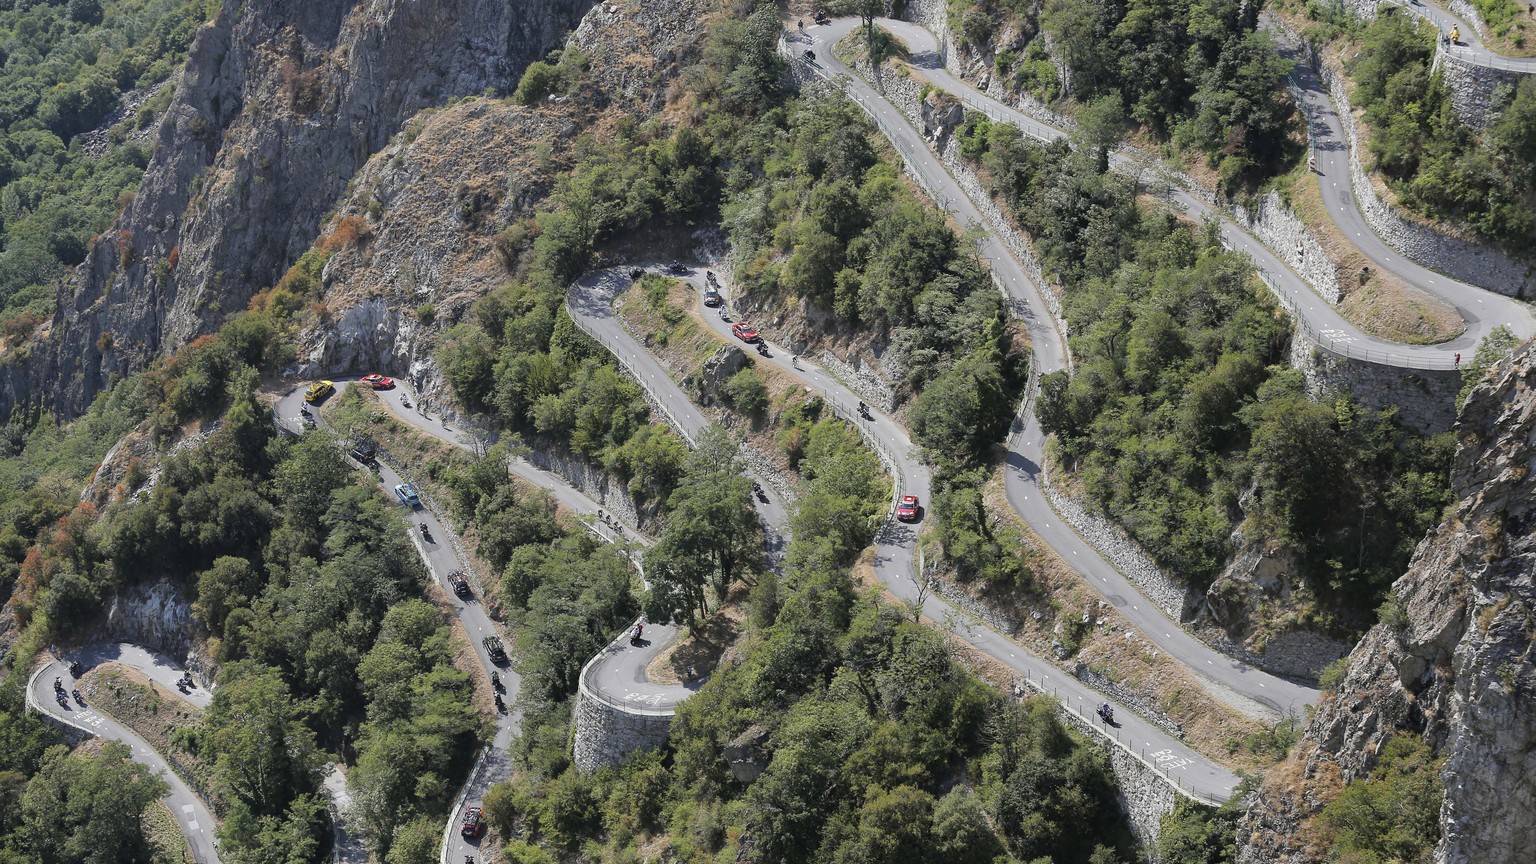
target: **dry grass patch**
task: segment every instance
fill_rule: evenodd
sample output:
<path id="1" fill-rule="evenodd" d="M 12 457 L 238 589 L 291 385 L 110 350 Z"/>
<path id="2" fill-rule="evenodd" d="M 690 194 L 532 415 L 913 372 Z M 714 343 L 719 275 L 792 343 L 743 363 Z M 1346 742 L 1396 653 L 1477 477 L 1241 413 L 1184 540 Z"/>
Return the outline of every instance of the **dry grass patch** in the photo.
<path id="1" fill-rule="evenodd" d="M 1304 165 L 1278 180 L 1285 197 L 1295 212 L 1313 232 L 1336 268 L 1346 296 L 1338 308 L 1347 320 L 1372 336 L 1412 344 L 1434 344 L 1454 338 L 1464 331 L 1466 324 L 1449 304 L 1375 266 L 1335 225 L 1327 213 L 1316 178 Z M 1370 275 L 1362 286 L 1356 275 L 1365 267 L 1370 267 Z"/>
<path id="2" fill-rule="evenodd" d="M 707 619 L 699 622 L 647 665 L 646 678 L 660 684 L 677 685 L 702 680 L 712 674 L 725 650 L 736 642 L 743 630 L 745 616 L 739 603 L 732 603 L 721 608 Z"/>
<path id="3" fill-rule="evenodd" d="M 155 800 L 142 816 L 142 826 L 150 845 L 153 864 L 176 864 L 196 860 L 191 847 L 181 830 L 175 815 L 163 800 Z"/>
<path id="4" fill-rule="evenodd" d="M 452 660 L 454 668 L 469 677 L 473 689 L 472 705 L 482 720 L 481 738 L 488 741 L 497 712 L 494 705 L 494 691 L 490 682 L 489 673 L 481 663 L 463 623 L 454 613 L 452 604 L 443 588 L 434 582 L 428 585 L 425 592 L 427 599 L 441 610 L 452 629 L 454 653 Z M 502 637 L 510 652 L 515 634 L 503 633 Z"/>
<path id="5" fill-rule="evenodd" d="M 195 728 L 201 721 L 203 711 L 130 667 L 114 662 L 106 662 L 86 671 L 79 680 L 78 688 L 90 706 L 106 714 L 134 731 L 156 751 L 174 759 L 195 784 L 204 789 L 212 789 L 213 766 L 173 743 L 177 730 Z"/>

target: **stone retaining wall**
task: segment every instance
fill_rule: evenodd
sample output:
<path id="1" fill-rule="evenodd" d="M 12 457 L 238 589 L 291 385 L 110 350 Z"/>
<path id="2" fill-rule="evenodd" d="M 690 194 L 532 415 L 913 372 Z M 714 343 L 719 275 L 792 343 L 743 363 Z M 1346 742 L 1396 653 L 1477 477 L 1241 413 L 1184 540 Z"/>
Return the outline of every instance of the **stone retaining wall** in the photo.
<path id="1" fill-rule="evenodd" d="M 1375 233 L 1385 242 L 1416 263 L 1462 281 L 1509 296 L 1524 297 L 1532 290 L 1532 271 L 1530 263 L 1514 261 L 1492 248 L 1450 236 L 1428 225 L 1404 218 L 1379 197 L 1363 167 L 1360 142 L 1342 75 L 1314 55 L 1314 64 L 1326 86 L 1349 141 L 1351 185 L 1358 207 Z M 1494 81 L 1513 74 L 1471 65 L 1438 49 L 1435 61 L 1446 71 L 1446 81 L 1456 93 L 1459 86 L 1466 100 L 1469 87 L 1486 87 L 1485 95 L 1491 91 Z M 1488 103 L 1484 98 L 1477 111 L 1485 110 Z"/>
<path id="2" fill-rule="evenodd" d="M 1447 7 L 1450 13 L 1460 18 L 1471 26 L 1480 38 L 1486 38 L 1486 27 L 1475 7 L 1467 0 L 1451 0 Z"/>
<path id="3" fill-rule="evenodd" d="M 583 678 L 573 712 L 573 761 L 579 770 L 589 772 L 620 763 L 634 751 L 664 748 L 668 739 L 672 714 L 642 713 L 625 710 L 610 704 L 593 695 L 586 686 Z"/>
<path id="4" fill-rule="evenodd" d="M 1433 68 L 1440 70 L 1451 93 L 1452 104 L 1460 119 L 1475 131 L 1482 131 L 1497 117 L 1500 108 L 1495 91 L 1502 85 L 1514 85 L 1522 76 L 1521 72 L 1482 65 L 1474 61 L 1469 54 L 1456 50 L 1449 50 L 1442 44 L 1437 44 Z"/>
<path id="5" fill-rule="evenodd" d="M 1344 296 L 1338 277 L 1339 267 L 1327 254 L 1312 232 L 1275 190 L 1269 190 L 1249 207 L 1239 204 L 1232 205 L 1233 214 L 1258 240 L 1275 253 L 1331 305 L 1339 304 Z"/>
<path id="6" fill-rule="evenodd" d="M 1432 371 L 1400 369 L 1342 357 L 1316 347 L 1298 330 L 1293 333 L 1290 364 L 1303 372 L 1309 398 L 1319 400 L 1336 391 L 1349 391 L 1363 404 L 1377 410 L 1396 407 L 1403 422 L 1428 435 L 1449 430 L 1456 420 L 1456 399 L 1461 386 L 1461 376 L 1457 370 Z"/>
<path id="7" fill-rule="evenodd" d="M 526 461 L 535 467 L 557 476 L 627 524 L 641 527 L 656 516 L 656 506 L 638 508 L 625 483 L 579 456 L 550 449 L 530 449 L 526 454 Z"/>

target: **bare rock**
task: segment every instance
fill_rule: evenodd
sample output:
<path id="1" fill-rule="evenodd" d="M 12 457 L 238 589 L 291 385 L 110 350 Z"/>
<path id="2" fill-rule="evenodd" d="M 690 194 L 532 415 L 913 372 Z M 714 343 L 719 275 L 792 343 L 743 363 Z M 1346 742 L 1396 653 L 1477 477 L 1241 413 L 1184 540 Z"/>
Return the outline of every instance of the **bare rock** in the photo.
<path id="1" fill-rule="evenodd" d="M 1440 812 L 1441 839 L 1435 859 L 1443 864 L 1512 864 L 1527 860 L 1536 842 L 1536 669 L 1531 656 L 1536 632 L 1536 458 L 1536 342 L 1499 364 L 1472 392 L 1455 428 L 1461 442 L 1451 472 L 1456 502 L 1443 524 L 1419 545 L 1407 571 L 1394 585 L 1391 610 L 1351 653 L 1343 680 L 1317 711 L 1296 754 L 1270 774 L 1239 830 L 1239 862 L 1321 862 L 1325 855 L 1304 828 L 1341 784 L 1368 774 L 1384 741 L 1401 731 L 1421 736 L 1444 760 L 1445 795 Z"/>
<path id="2" fill-rule="evenodd" d="M 734 776 L 740 783 L 751 784 L 766 768 L 771 758 L 766 748 L 768 737 L 767 729 L 760 724 L 754 724 L 726 745 L 723 752 Z"/>
<path id="3" fill-rule="evenodd" d="M 702 404 L 709 405 L 720 401 L 724 384 L 735 374 L 746 367 L 748 363 L 748 357 L 739 347 L 732 345 L 721 345 L 703 365 L 697 384 Z"/>

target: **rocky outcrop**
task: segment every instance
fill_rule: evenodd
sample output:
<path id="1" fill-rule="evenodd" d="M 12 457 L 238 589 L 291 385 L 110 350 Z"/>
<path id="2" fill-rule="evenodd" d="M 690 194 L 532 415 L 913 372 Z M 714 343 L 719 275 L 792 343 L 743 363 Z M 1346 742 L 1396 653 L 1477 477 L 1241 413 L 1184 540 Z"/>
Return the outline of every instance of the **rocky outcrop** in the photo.
<path id="1" fill-rule="evenodd" d="M 77 415 L 114 375 L 128 374 L 215 326 L 279 276 L 313 242 L 322 221 L 359 167 L 420 110 L 459 96 L 508 91 L 529 61 L 545 55 L 591 6 L 592 0 L 440 0 L 430 3 L 388 0 L 272 0 L 262 3 L 227 3 L 194 40 L 138 193 L 109 232 L 98 240 L 72 282 L 61 288 L 49 339 L 31 347 L 25 358 L 0 372 L 0 417 L 19 404 L 41 403 L 65 416 Z"/>
<path id="2" fill-rule="evenodd" d="M 445 393 L 431 359 L 436 331 L 463 318 L 474 301 L 508 278 L 508 265 L 495 248 L 502 228 L 531 214 L 548 196 L 553 178 L 570 163 L 575 138 L 620 116 L 644 117 L 662 108 L 668 81 L 697 56 L 700 21 L 711 8 L 702 0 L 665 4 L 629 0 L 596 6 L 582 20 L 565 47 L 583 58 L 587 71 L 575 98 L 560 97 L 537 107 L 521 107 L 502 99 L 476 98 L 419 114 L 358 172 L 333 219 L 353 218 L 367 225 L 368 241 L 339 249 L 323 271 L 327 317 L 304 336 L 305 373 L 338 373 L 375 369 L 412 380 L 420 393 Z"/>
<path id="3" fill-rule="evenodd" d="M 1536 770 L 1536 666 L 1531 657 L 1536 631 L 1536 389 L 1536 346 L 1533 342 L 1496 367 L 1472 393 L 1455 427 L 1461 442 L 1453 465 L 1452 486 L 1457 502 L 1442 525 L 1420 544 L 1406 574 L 1394 584 L 1390 611 L 1351 653 L 1343 680 L 1318 709 L 1292 762 L 1272 772 L 1239 830 L 1240 862 L 1293 864 L 1325 860 L 1307 829 L 1308 821 L 1341 784 L 1369 773 L 1381 744 L 1401 730 L 1422 736 L 1444 759 L 1445 796 L 1440 815 L 1442 838 L 1435 859 L 1443 864 L 1510 864 L 1527 859 L 1536 842 Z"/>
<path id="4" fill-rule="evenodd" d="M 756 780 L 767 767 L 772 758 L 768 748 L 769 735 L 766 728 L 760 724 L 753 724 L 746 730 L 726 744 L 722 751 L 735 779 L 744 784 L 749 784 Z"/>
<path id="5" fill-rule="evenodd" d="M 748 359 L 746 354 L 739 348 L 733 345 L 721 345 L 703 364 L 696 385 L 701 404 L 706 406 L 720 403 L 722 396 L 723 388 L 727 381 L 738 372 L 747 367 Z"/>

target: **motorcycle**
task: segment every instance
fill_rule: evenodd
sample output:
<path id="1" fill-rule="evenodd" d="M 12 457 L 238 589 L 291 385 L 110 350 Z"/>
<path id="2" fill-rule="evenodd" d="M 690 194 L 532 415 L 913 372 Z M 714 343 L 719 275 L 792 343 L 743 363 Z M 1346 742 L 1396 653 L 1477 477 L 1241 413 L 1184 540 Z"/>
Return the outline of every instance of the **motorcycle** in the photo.
<path id="1" fill-rule="evenodd" d="M 78 678 L 82 671 L 82 664 L 78 661 L 74 661 L 69 664 L 69 672 L 72 677 Z"/>
<path id="2" fill-rule="evenodd" d="M 85 704 L 83 697 L 77 689 L 70 691 L 76 703 L 83 707 Z"/>
<path id="3" fill-rule="evenodd" d="M 637 623 L 631 633 L 631 638 L 630 640 L 632 645 L 638 645 L 640 642 L 643 628 L 641 624 Z"/>
<path id="4" fill-rule="evenodd" d="M 419 529 L 423 537 L 423 538 L 430 539 L 430 534 L 428 525 L 424 522 L 419 524 Z"/>
<path id="5" fill-rule="evenodd" d="M 868 420 L 873 420 L 872 415 L 867 405 L 862 400 L 858 404 L 858 412 L 861 418 Z"/>
<path id="6" fill-rule="evenodd" d="M 1107 724 L 1114 725 L 1113 708 L 1106 703 L 1098 707 L 1096 711 L 1101 720 Z"/>
<path id="7" fill-rule="evenodd" d="M 756 345 L 757 353 L 765 357 L 771 356 L 768 348 L 765 343 L 759 341 Z"/>
<path id="8" fill-rule="evenodd" d="M 490 675 L 490 680 L 494 690 L 499 693 L 502 688 L 501 680 L 498 671 L 493 670 Z"/>
<path id="9" fill-rule="evenodd" d="M 495 706 L 498 713 L 505 713 L 505 704 L 501 695 L 498 692 L 494 697 Z"/>

